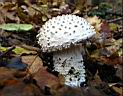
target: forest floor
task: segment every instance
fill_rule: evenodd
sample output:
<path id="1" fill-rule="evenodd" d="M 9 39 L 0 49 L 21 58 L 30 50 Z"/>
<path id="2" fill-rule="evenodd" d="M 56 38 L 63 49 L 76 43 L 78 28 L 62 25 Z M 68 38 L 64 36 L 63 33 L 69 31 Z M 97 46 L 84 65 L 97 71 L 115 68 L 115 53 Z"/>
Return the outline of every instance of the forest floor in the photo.
<path id="1" fill-rule="evenodd" d="M 101 3 L 96 6 L 88 6 L 83 1 L 84 7 L 82 7 L 78 4 L 70 4 L 72 3 L 67 4 L 62 2 L 47 2 L 47 4 L 40 2 L 35 2 L 32 0 L 17 0 L 17 2 L 0 2 L 0 96 L 123 96 L 123 76 L 122 72 L 123 66 L 123 61 L 122 59 L 123 55 L 122 51 L 123 51 L 122 39 L 123 35 L 123 14 L 118 10 L 114 10 L 112 5 L 105 3 Z M 96 35 L 94 40 L 88 44 L 85 44 L 86 52 L 84 63 L 86 67 L 86 72 L 87 78 L 86 85 L 78 88 L 73 88 L 64 84 L 64 78 L 60 73 L 57 77 L 52 71 L 49 65 L 48 64 L 51 60 L 47 57 L 53 54 L 46 54 L 42 53 L 41 48 L 38 44 L 36 36 L 39 30 L 43 24 L 51 18 L 63 14 L 73 14 L 82 17 L 86 18 L 89 23 L 96 29 Z"/>

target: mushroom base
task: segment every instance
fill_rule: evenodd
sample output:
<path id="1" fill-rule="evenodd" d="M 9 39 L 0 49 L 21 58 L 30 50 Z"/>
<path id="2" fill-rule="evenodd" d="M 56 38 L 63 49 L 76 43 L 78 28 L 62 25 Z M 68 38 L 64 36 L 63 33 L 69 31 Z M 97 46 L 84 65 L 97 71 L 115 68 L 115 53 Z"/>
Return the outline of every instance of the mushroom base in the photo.
<path id="1" fill-rule="evenodd" d="M 54 70 L 58 72 L 64 76 L 65 78 L 65 84 L 72 87 L 80 87 L 80 84 L 84 82 L 85 82 L 85 68 L 83 64 L 83 58 L 81 53 L 82 51 L 81 52 L 82 47 L 80 46 L 76 46 L 78 47 L 74 47 L 70 49 L 66 49 L 62 51 L 56 52 L 53 54 L 54 66 Z"/>

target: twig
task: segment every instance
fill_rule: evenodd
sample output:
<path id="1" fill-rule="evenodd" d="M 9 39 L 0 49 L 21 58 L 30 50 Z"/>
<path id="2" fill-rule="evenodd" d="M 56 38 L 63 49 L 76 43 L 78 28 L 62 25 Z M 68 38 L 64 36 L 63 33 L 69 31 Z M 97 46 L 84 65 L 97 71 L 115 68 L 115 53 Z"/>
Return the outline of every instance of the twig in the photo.
<path id="1" fill-rule="evenodd" d="M 123 17 L 123 14 L 121 14 L 114 12 L 108 12 L 108 11 L 105 13 L 110 14 L 117 16 Z"/>
<path id="2" fill-rule="evenodd" d="M 19 40 L 26 40 L 26 39 L 15 34 L 11 33 L 10 36 Z"/>
<path id="3" fill-rule="evenodd" d="M 110 23 L 118 21 L 123 20 L 123 18 L 121 17 L 119 18 L 118 18 L 111 20 L 106 21 L 109 23 Z"/>
<path id="4" fill-rule="evenodd" d="M 38 54 L 37 54 L 32 62 L 28 67 L 30 69 L 33 64 L 38 56 Z"/>
<path id="5" fill-rule="evenodd" d="M 2 57 L 6 55 L 14 49 L 15 49 L 15 46 L 12 46 L 12 47 L 5 51 L 4 53 L 0 54 L 0 57 Z"/>
<path id="6" fill-rule="evenodd" d="M 30 7 L 42 14 L 48 17 L 49 18 L 51 17 L 47 14 L 49 13 L 44 12 L 43 8 L 41 6 L 39 10 L 37 7 L 31 5 Z"/>
<path id="7" fill-rule="evenodd" d="M 19 44 L 21 45 L 17 45 L 23 48 L 28 50 L 33 51 L 39 52 L 41 57 L 43 58 L 42 52 L 41 49 L 37 48 L 38 47 L 34 47 L 24 44 Z"/>
<path id="8" fill-rule="evenodd" d="M 29 45 L 27 45 L 20 41 L 21 40 L 25 38 L 22 38 L 14 34 L 11 35 L 15 38 L 17 39 L 13 39 L 11 42 L 12 44 L 16 46 L 16 45 L 28 50 L 33 51 L 40 52 L 42 50 L 40 48 L 31 46 Z"/>
<path id="9" fill-rule="evenodd" d="M 24 44 L 21 43 L 20 45 L 17 45 L 25 49 L 32 51 L 40 52 L 42 50 L 36 47 L 34 47 Z"/>

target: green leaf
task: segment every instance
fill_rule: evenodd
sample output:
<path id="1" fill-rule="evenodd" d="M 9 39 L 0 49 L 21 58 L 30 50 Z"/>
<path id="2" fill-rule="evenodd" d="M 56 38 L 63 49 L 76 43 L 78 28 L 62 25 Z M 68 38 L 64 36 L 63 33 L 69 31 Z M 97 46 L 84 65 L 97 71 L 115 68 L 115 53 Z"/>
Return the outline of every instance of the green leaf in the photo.
<path id="1" fill-rule="evenodd" d="M 34 27 L 30 24 L 19 24 L 11 23 L 7 23 L 9 24 L 4 24 L 0 25 L 0 28 L 7 31 L 28 31 L 32 29 Z"/>
<path id="2" fill-rule="evenodd" d="M 117 31 L 117 30 L 119 26 L 118 24 L 113 23 L 109 23 L 109 26 L 112 31 Z"/>
<path id="3" fill-rule="evenodd" d="M 17 55 L 21 55 L 22 53 L 26 53 L 27 50 L 23 48 L 19 47 L 15 46 L 17 47 L 12 51 Z"/>
<path id="4" fill-rule="evenodd" d="M 36 54 L 36 52 L 35 51 L 31 51 L 21 47 L 17 46 L 16 47 L 16 48 L 11 51 L 14 52 L 15 56 L 16 55 L 29 54 Z"/>
<path id="5" fill-rule="evenodd" d="M 7 48 L 6 47 L 2 47 L 0 44 L 0 51 L 3 52 L 7 50 Z"/>
<path id="6" fill-rule="evenodd" d="M 107 11 L 106 10 L 113 8 L 111 6 L 111 4 L 103 2 L 104 3 L 100 3 L 99 5 L 99 9 Z"/>
<path id="7" fill-rule="evenodd" d="M 96 9 L 91 11 L 87 14 L 90 16 L 97 16 L 103 18 L 107 17 L 106 16 L 106 12 L 102 10 Z"/>
<path id="8" fill-rule="evenodd" d="M 123 49 L 121 48 L 117 51 L 118 55 L 118 56 L 122 56 L 123 54 Z"/>

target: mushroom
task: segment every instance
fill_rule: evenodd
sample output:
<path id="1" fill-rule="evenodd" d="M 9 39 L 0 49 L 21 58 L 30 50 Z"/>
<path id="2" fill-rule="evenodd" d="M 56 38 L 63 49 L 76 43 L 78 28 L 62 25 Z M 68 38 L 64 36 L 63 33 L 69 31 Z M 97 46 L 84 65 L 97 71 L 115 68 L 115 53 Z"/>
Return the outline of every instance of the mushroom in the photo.
<path id="1" fill-rule="evenodd" d="M 70 86 L 73 87 L 80 87 L 81 83 L 85 82 L 86 81 L 85 76 L 85 68 L 83 64 L 83 57 L 81 53 L 82 53 L 82 45 L 81 41 L 85 41 L 87 39 L 91 37 L 96 33 L 93 26 L 90 25 L 85 19 L 75 15 L 72 15 L 68 14 L 70 15 L 65 15 L 54 17 L 46 22 L 39 31 L 39 33 L 37 36 L 38 40 L 38 44 L 41 46 L 42 52 L 53 52 L 54 70 L 55 71 L 59 72 L 61 74 L 65 77 L 65 84 Z"/>

